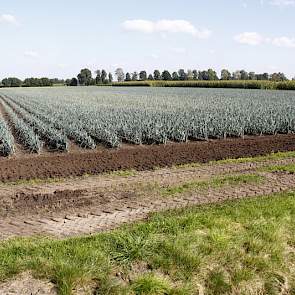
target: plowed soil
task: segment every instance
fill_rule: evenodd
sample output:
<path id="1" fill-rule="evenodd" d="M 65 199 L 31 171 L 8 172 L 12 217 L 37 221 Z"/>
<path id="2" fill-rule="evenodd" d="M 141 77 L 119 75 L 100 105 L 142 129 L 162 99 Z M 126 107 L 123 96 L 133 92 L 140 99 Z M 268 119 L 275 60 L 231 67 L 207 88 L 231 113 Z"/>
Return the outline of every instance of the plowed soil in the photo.
<path id="1" fill-rule="evenodd" d="M 81 176 L 87 174 L 98 174 L 104 172 L 129 169 L 135 169 L 139 171 L 152 169 L 155 167 L 171 167 L 172 165 L 199 162 L 203 163 L 213 160 L 251 156 L 264 155 L 273 152 L 295 150 L 295 134 L 287 135 L 246 137 L 245 139 L 236 139 L 214 140 L 206 142 L 172 143 L 167 145 L 151 146 L 135 146 L 122 148 L 114 150 L 102 149 L 97 151 L 83 152 L 75 152 L 64 154 L 57 153 L 34 156 L 27 156 L 22 158 L 0 159 L 0 181 L 4 182 L 9 181 L 15 181 L 23 179 L 43 179 L 76 176 Z"/>
<path id="2" fill-rule="evenodd" d="M 270 165 L 294 165 L 295 158 L 289 158 L 278 160 L 268 160 L 261 162 L 232 163 L 207 164 L 194 167 L 165 168 L 152 171 L 141 171 L 129 176 L 107 174 L 65 179 L 59 182 L 33 184 L 29 183 L 11 185 L 7 184 L 0 185 L 0 240 L 15 237 L 38 235 L 47 235 L 59 237 L 77 236 L 87 234 L 91 234 L 112 229 L 126 223 L 134 222 L 148 217 L 150 213 L 176 208 L 182 208 L 187 206 L 204 204 L 257 196 L 267 195 L 276 192 L 291 190 L 295 189 L 295 175 L 288 173 L 275 173 L 264 172 L 263 167 Z M 217 187 L 211 187 L 203 190 L 198 188 L 170 195 L 163 195 L 163 190 L 194 182 L 204 181 L 228 175 L 254 174 L 262 175 L 263 180 L 256 182 L 242 182 L 237 185 L 228 185 Z"/>

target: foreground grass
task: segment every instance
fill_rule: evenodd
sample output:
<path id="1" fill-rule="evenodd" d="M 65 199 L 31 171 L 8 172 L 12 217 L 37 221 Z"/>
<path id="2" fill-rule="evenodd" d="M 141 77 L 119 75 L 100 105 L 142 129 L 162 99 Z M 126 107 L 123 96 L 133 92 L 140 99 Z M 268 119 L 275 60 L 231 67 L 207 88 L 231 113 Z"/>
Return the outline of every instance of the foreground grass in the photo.
<path id="1" fill-rule="evenodd" d="M 295 192 L 277 194 L 269 197 L 244 200 L 216 205 L 197 207 L 153 215 L 149 221 L 126 227 L 110 232 L 88 237 L 57 240 L 44 238 L 24 239 L 16 239 L 0 243 L 0 280 L 7 279 L 29 269 L 36 277 L 49 279 L 56 284 L 60 294 L 71 294 L 73 288 L 90 284 L 96 286 L 95 294 L 179 294 L 295 294 Z"/>
<path id="2" fill-rule="evenodd" d="M 228 159 L 215 161 L 211 161 L 210 163 L 215 165 L 216 164 L 229 164 L 246 163 L 250 163 L 255 162 L 259 163 L 260 162 L 271 161 L 287 159 L 291 158 L 295 158 L 295 151 L 290 151 L 288 152 L 278 152 L 269 154 L 264 156 L 246 157 L 234 159 Z"/>
<path id="3" fill-rule="evenodd" d="M 192 181 L 185 183 L 179 185 L 166 187 L 161 189 L 162 195 L 169 196 L 184 193 L 188 191 L 197 190 L 206 190 L 210 188 L 220 188 L 226 186 L 235 186 L 243 184 L 259 183 L 266 179 L 262 176 L 257 174 L 241 174 L 239 175 L 231 175 L 221 176 L 215 177 L 207 181 Z"/>
<path id="4" fill-rule="evenodd" d="M 288 164 L 286 165 L 272 165 L 264 167 L 260 170 L 263 170 L 269 172 L 286 172 L 292 174 L 294 174 L 295 172 L 295 164 Z"/>
<path id="5" fill-rule="evenodd" d="M 295 151 L 290 151 L 288 152 L 277 152 L 262 156 L 246 157 L 239 158 L 235 159 L 228 159 L 213 161 L 208 162 L 212 165 L 221 164 L 219 165 L 226 164 L 232 164 L 253 163 L 258 163 L 262 162 L 271 161 L 281 160 L 295 158 Z M 177 169 L 197 168 L 208 164 L 198 163 L 187 163 L 189 164 L 185 164 L 175 165 L 174 168 Z"/>

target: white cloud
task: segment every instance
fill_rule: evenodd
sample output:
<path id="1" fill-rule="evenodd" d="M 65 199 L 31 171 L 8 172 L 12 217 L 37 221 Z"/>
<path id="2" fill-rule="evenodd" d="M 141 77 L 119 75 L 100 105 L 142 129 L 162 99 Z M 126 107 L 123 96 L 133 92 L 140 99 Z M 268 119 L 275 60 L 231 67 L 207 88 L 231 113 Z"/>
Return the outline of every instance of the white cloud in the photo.
<path id="1" fill-rule="evenodd" d="M 278 47 L 291 48 L 295 48 L 295 38 L 291 38 L 284 36 L 272 38 L 268 38 L 263 36 L 256 32 L 244 32 L 234 37 L 234 40 L 239 43 L 244 44 L 250 45 L 254 46 L 264 44 L 271 44 Z"/>
<path id="2" fill-rule="evenodd" d="M 0 16 L 0 23 L 5 23 L 9 24 L 18 25 L 18 22 L 15 16 L 8 14 L 3 14 L 1 15 Z"/>
<path id="3" fill-rule="evenodd" d="M 31 58 L 36 58 L 40 55 L 35 51 L 30 51 L 32 50 L 24 52 L 24 56 Z"/>
<path id="4" fill-rule="evenodd" d="M 275 38 L 272 40 L 272 44 L 279 47 L 294 48 L 295 48 L 295 38 L 289 38 L 284 36 L 282 37 Z"/>
<path id="5" fill-rule="evenodd" d="M 130 31 L 135 31 L 148 34 L 155 33 L 184 33 L 189 34 L 201 39 L 205 39 L 210 37 L 211 31 L 207 29 L 198 29 L 192 24 L 188 21 L 184 20 L 165 20 L 165 19 L 153 22 L 148 20 L 138 19 L 128 20 L 123 22 L 122 26 L 125 30 Z"/>
<path id="6" fill-rule="evenodd" d="M 282 7 L 289 6 L 295 6 L 295 0 L 273 0 L 269 2 L 271 3 L 270 4 L 274 6 L 278 6 Z"/>
<path id="7" fill-rule="evenodd" d="M 234 38 L 238 43 L 250 45 L 255 46 L 261 44 L 265 41 L 265 38 L 258 33 L 256 32 L 245 32 L 235 36 Z"/>

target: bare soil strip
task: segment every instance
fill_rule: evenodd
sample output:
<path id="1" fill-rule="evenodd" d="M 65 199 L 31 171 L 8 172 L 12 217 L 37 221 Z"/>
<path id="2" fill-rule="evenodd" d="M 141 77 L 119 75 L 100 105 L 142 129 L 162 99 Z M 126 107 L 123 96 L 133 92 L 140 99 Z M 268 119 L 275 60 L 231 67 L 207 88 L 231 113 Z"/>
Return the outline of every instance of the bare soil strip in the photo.
<path id="1" fill-rule="evenodd" d="M 170 167 L 174 165 L 196 162 L 200 162 L 204 163 L 213 160 L 263 155 L 273 152 L 295 150 L 295 134 L 287 135 L 246 137 L 245 139 L 236 139 L 214 140 L 205 142 L 172 143 L 167 145 L 151 146 L 135 146 L 111 150 L 105 149 L 87 152 L 79 152 L 63 154 L 54 153 L 36 156 L 27 156 L 22 158 L 0 159 L 0 181 L 16 181 L 22 179 L 44 179 L 60 177 L 81 176 L 87 174 L 95 174 L 124 169 L 148 170 L 158 167 Z"/>
<path id="2" fill-rule="evenodd" d="M 37 184 L 4 185 L 0 186 L 0 239 L 5 239 L 16 236 L 49 235 L 60 237 L 75 236 L 85 234 L 90 234 L 115 228 L 120 225 L 147 218 L 150 213 L 176 208 L 180 208 L 192 205 L 208 203 L 267 194 L 295 188 L 295 175 L 286 173 L 261 173 L 267 180 L 260 183 L 244 183 L 238 186 L 228 186 L 201 191 L 193 190 L 177 195 L 165 196 L 161 195 L 161 189 L 194 181 L 205 181 L 220 175 L 245 174 L 254 173 L 259 168 L 265 165 L 281 165 L 294 163 L 295 159 L 285 159 L 283 160 L 269 161 L 258 163 L 252 163 L 205 165 L 180 169 L 168 168 L 151 171 L 138 172 L 130 176 L 102 175 L 79 178 L 66 179 L 60 182 Z"/>
<path id="3" fill-rule="evenodd" d="M 50 282 L 40 280 L 36 279 L 29 273 L 22 273 L 24 274 L 20 275 L 13 280 L 0 284 L 0 295 L 56 295 L 57 291 L 54 285 Z"/>

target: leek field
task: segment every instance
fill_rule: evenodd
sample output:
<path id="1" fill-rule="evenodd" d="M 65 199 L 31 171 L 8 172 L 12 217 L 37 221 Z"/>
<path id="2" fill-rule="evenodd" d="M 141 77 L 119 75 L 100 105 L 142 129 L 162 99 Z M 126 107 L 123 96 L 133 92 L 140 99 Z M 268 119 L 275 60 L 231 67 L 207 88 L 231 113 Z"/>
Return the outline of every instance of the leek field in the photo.
<path id="1" fill-rule="evenodd" d="M 119 147 L 122 143 L 143 144 L 165 144 L 169 141 L 178 142 L 185 142 L 189 140 L 203 140 L 233 137 L 243 137 L 247 135 L 273 135 L 279 133 L 286 134 L 295 132 L 295 92 L 289 91 L 237 89 L 175 88 L 120 87 L 116 88 L 100 87 L 59 87 L 55 88 L 30 88 L 0 89 L 0 154 L 5 157 L 14 153 L 16 141 L 31 152 L 39 153 L 44 146 L 50 150 L 67 151 L 71 141 L 82 148 L 95 149 L 98 143 L 112 148 Z"/>

